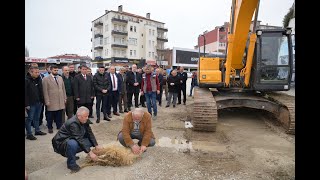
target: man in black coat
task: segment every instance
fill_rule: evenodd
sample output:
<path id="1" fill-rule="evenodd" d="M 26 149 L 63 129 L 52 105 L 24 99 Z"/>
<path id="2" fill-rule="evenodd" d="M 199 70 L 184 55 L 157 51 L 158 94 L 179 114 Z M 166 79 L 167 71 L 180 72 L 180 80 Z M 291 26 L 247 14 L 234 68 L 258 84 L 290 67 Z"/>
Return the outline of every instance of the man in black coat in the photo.
<path id="1" fill-rule="evenodd" d="M 37 67 L 30 67 L 29 69 L 29 73 L 25 78 L 25 108 L 28 115 L 25 126 L 27 132 L 27 136 L 26 139 L 32 140 L 36 140 L 37 138 L 33 136 L 31 128 L 31 123 L 34 122 L 35 134 L 36 135 L 45 135 L 46 133 L 40 131 L 39 126 L 39 121 L 40 115 L 44 100 L 42 86 L 42 81 L 39 75 L 39 68 Z"/>
<path id="2" fill-rule="evenodd" d="M 77 159 L 76 154 L 83 151 L 88 154 L 93 161 L 97 160 L 97 155 L 92 152 L 90 148 L 95 146 L 96 150 L 102 149 L 98 144 L 94 135 L 91 128 L 87 122 L 89 114 L 89 109 L 83 106 L 78 108 L 76 115 L 67 121 L 63 125 L 54 137 L 53 136 L 52 142 L 53 148 L 56 153 L 60 154 L 65 157 L 67 157 L 67 167 L 74 172 L 80 171 L 80 168 L 76 162 Z"/>
<path id="3" fill-rule="evenodd" d="M 75 76 L 74 81 L 74 94 L 75 98 L 77 101 L 77 105 L 78 107 L 83 106 L 87 107 L 89 110 L 92 106 L 92 100 L 94 97 L 94 89 L 93 80 L 91 77 L 87 76 L 87 67 L 84 65 L 82 65 L 81 68 L 81 73 Z M 87 121 L 91 124 L 93 123 L 89 120 Z"/>
<path id="4" fill-rule="evenodd" d="M 181 90 L 183 93 L 183 102 L 185 106 L 186 104 L 186 82 L 188 77 L 186 72 L 184 72 L 184 68 L 181 66 L 180 66 L 176 69 L 179 71 L 177 75 L 179 77 L 180 81 L 180 86 L 178 86 L 179 90 L 178 95 L 178 104 L 181 104 Z"/>
<path id="5" fill-rule="evenodd" d="M 98 123 L 100 122 L 100 118 L 101 108 L 104 116 L 104 120 L 110 121 L 110 120 L 107 115 L 106 108 L 102 108 L 106 106 L 105 104 L 108 103 L 109 99 L 107 97 L 107 93 L 109 88 L 110 90 L 110 84 L 108 78 L 106 78 L 106 74 L 105 69 L 103 66 L 100 66 L 97 73 L 94 75 L 93 80 L 94 87 L 95 91 L 96 99 L 96 110 L 97 118 L 96 123 Z M 101 103 L 102 101 L 102 105 L 101 107 Z"/>
<path id="6" fill-rule="evenodd" d="M 127 88 L 128 106 L 128 110 L 131 111 L 132 103 L 132 97 L 134 94 L 135 106 L 136 108 L 139 107 L 138 101 L 139 97 L 141 82 L 141 76 L 137 71 L 137 66 L 138 65 L 134 64 L 132 66 L 132 71 L 128 71 L 126 75 L 127 75 L 127 84 L 128 84 Z"/>

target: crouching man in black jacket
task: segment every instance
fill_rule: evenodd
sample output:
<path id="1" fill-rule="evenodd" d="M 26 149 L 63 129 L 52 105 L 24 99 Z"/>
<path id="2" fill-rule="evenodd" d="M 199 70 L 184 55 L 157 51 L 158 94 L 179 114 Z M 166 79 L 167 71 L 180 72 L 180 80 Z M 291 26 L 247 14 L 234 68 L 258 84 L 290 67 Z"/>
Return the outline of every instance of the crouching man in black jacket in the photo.
<path id="1" fill-rule="evenodd" d="M 89 124 L 87 123 L 89 114 L 89 109 L 83 106 L 77 109 L 76 115 L 68 120 L 64 124 L 53 138 L 52 140 L 52 144 L 55 152 L 62 155 L 62 156 L 67 157 L 67 166 L 72 172 L 76 172 L 80 170 L 80 167 L 76 163 L 77 158 L 76 155 L 78 153 L 84 151 L 89 155 L 92 160 L 97 160 L 97 156 L 91 151 L 90 147 L 95 147 L 98 151 L 101 147 L 98 144 Z"/>

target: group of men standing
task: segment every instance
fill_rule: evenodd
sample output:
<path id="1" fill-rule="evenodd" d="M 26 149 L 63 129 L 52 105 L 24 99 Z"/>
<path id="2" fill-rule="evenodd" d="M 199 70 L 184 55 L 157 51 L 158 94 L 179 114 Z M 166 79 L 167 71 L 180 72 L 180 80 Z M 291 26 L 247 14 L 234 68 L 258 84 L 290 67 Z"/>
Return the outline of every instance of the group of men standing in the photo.
<path id="1" fill-rule="evenodd" d="M 138 72 L 137 67 L 134 63 L 131 68 L 122 67 L 118 74 L 114 66 L 107 69 L 101 65 L 96 74 L 92 75 L 90 69 L 84 65 L 80 66 L 78 73 L 74 71 L 74 64 L 62 67 L 62 75 L 58 75 L 58 67 L 55 65 L 50 65 L 46 73 L 40 74 L 37 64 L 33 63 L 29 69 L 25 79 L 25 103 L 26 111 L 28 116 L 26 121 L 27 139 L 36 140 L 31 131 L 32 124 L 35 129 L 35 135 L 45 135 L 46 133 L 40 131 L 39 126 L 42 122 L 41 115 L 45 112 L 47 122 L 48 132 L 53 134 L 53 122 L 55 122 L 58 130 L 65 121 L 65 115 L 70 119 L 76 112 L 79 107 L 83 106 L 89 109 L 89 118 L 92 118 L 92 109 L 95 96 L 96 98 L 96 123 L 100 122 L 102 112 L 103 116 L 103 120 L 110 121 L 113 115 L 120 116 L 120 113 L 129 112 L 133 106 L 132 100 L 134 96 L 134 107 L 138 108 L 140 104 L 144 107 L 146 102 L 148 110 L 155 120 L 157 116 L 157 99 L 160 106 L 164 87 L 169 87 L 169 95 L 171 90 L 170 85 L 167 81 L 172 75 L 168 77 L 164 76 L 160 69 L 154 71 L 153 67 L 149 65 L 145 66 L 142 72 Z M 183 67 L 179 67 L 178 79 L 175 90 L 178 98 L 178 104 L 181 104 L 181 90 L 183 93 L 183 103 L 186 104 L 186 86 L 187 74 L 183 71 Z M 170 102 L 171 97 L 166 94 L 166 99 Z M 88 123 L 93 123 L 89 119 Z M 140 93 L 140 103 L 139 98 Z"/>

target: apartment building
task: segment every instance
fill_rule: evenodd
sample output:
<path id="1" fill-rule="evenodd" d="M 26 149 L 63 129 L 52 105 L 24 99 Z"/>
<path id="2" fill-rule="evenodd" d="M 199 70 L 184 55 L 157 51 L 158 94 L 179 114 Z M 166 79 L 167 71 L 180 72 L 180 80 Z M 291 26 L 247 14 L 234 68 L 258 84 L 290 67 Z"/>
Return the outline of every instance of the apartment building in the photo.
<path id="1" fill-rule="evenodd" d="M 113 65 L 118 66 L 122 66 L 125 64 L 154 64 L 161 63 L 164 59 L 165 47 L 165 43 L 168 42 L 167 35 L 168 29 L 164 27 L 165 23 L 150 19 L 150 13 L 146 13 L 145 17 L 133 14 L 123 11 L 123 5 L 118 6 L 118 11 L 106 10 L 105 14 L 92 21 L 92 48 L 93 64 L 108 66 Z"/>

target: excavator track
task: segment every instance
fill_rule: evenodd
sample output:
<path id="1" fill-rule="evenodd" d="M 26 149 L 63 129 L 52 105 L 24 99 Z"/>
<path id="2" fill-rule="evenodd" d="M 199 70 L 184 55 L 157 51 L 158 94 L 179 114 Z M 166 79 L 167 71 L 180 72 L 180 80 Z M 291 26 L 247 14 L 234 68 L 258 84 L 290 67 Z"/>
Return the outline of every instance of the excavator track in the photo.
<path id="1" fill-rule="evenodd" d="M 291 134 L 295 134 L 295 97 L 282 93 L 271 93 L 267 94 L 267 96 L 270 100 L 274 101 L 281 105 L 283 109 L 280 110 L 279 117 L 278 116 L 279 121 L 283 124 L 286 130 L 286 133 Z M 288 113 L 289 111 L 289 115 Z"/>
<path id="2" fill-rule="evenodd" d="M 198 88 L 198 87 L 194 89 L 194 107 L 193 116 L 192 120 L 193 130 L 198 131 L 202 131 L 215 132 L 216 130 L 217 123 L 218 117 L 217 107 L 215 99 L 213 96 L 211 91 L 207 88 Z"/>

